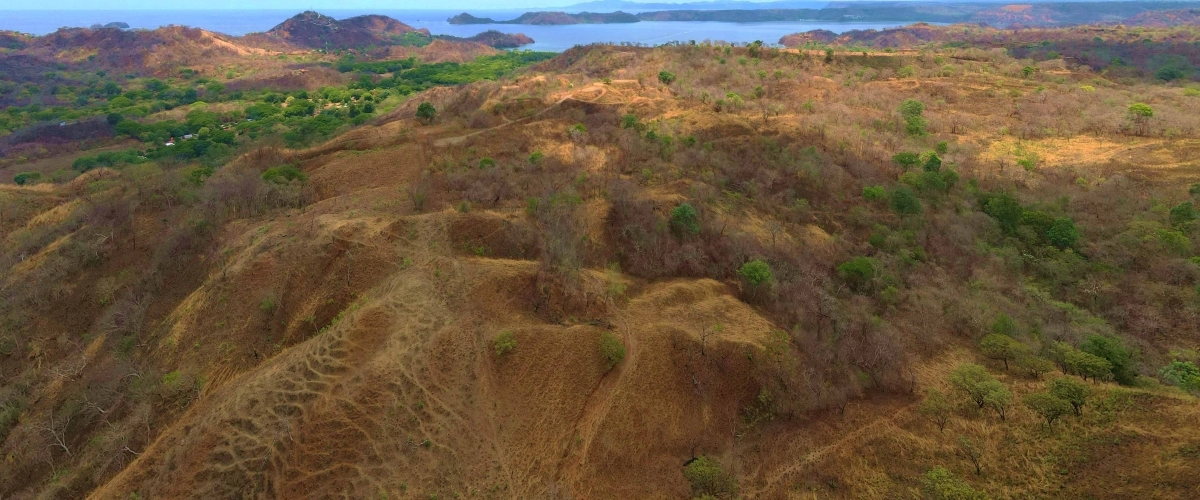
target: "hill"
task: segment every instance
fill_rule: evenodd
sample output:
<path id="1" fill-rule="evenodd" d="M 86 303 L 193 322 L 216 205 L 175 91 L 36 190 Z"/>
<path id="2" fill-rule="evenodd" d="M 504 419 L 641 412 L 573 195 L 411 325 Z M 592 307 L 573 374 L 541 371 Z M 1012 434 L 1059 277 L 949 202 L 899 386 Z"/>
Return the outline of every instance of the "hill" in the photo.
<path id="1" fill-rule="evenodd" d="M 73 106 L 6 106 L 5 140 L 51 135 L 76 147 L 33 160 L 0 153 L 0 456 L 0 496 L 20 498 L 793 498 L 1189 498 L 1200 486 L 1200 371 L 1195 319 L 1200 313 L 1200 97 L 1188 84 L 1135 73 L 951 42 L 908 50 L 865 46 L 778 48 L 754 45 L 584 46 L 556 55 L 513 50 L 457 62 L 373 56 L 373 51 L 284 53 L 289 63 L 333 71 L 341 79 L 315 88 L 287 90 L 183 73 L 163 78 L 81 75 L 93 83 L 51 92 Z M 993 42 L 1070 44 L 1090 28 L 1103 40 L 1144 39 L 1152 50 L 1180 31 L 1097 27 L 984 32 Z M 454 46 L 437 38 L 424 47 L 389 45 L 388 53 Z"/>

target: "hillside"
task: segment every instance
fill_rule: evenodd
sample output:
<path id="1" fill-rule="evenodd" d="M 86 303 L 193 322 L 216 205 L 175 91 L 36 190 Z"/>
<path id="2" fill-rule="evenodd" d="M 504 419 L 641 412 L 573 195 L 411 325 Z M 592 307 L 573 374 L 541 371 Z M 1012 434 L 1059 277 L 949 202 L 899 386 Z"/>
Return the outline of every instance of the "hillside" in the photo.
<path id="1" fill-rule="evenodd" d="M 310 90 L 198 83 L 195 76 L 111 80 L 119 90 L 78 106 L 76 122 L 39 130 L 41 107 L 12 106 L 1 116 L 21 118 L 5 140 L 53 137 L 75 148 L 22 159 L 32 148 L 0 152 L 0 456 L 0 496 L 7 498 L 879 498 L 1189 498 L 1200 489 L 1200 339 L 1195 326 L 1200 308 L 1200 92 L 1178 80 L 1089 67 L 1071 59 L 1017 58 L 993 47 L 920 43 L 920 50 L 878 49 L 856 41 L 851 50 L 696 44 L 644 47 L 591 45 L 556 55 L 514 51 L 449 63 L 348 51 L 325 63 L 341 79 Z M 1167 32 L 1093 26 L 1106 39 L 1163 39 Z M 1029 45 L 1024 32 L 986 31 L 997 44 Z M 1080 36 L 1072 29 L 1028 33 L 1064 45 Z M 437 38 L 425 47 L 394 45 L 387 51 L 448 50 L 455 45 Z"/>

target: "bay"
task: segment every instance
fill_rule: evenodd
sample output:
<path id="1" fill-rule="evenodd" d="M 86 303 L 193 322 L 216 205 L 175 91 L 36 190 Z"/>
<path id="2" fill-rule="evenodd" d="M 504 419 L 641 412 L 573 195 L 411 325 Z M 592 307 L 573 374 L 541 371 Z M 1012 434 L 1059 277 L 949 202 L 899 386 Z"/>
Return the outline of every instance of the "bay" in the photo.
<path id="1" fill-rule="evenodd" d="M 773 45 L 784 35 L 823 28 L 838 33 L 855 29 L 882 29 L 908 24 L 900 22 L 891 23 L 775 22 L 752 23 L 702 22 L 644 22 L 624 24 L 584 24 L 557 26 L 519 25 L 452 25 L 446 21 L 461 10 L 385 10 L 323 10 L 322 13 L 340 19 L 366 14 L 379 14 L 389 16 L 416 28 L 427 28 L 433 34 L 466 37 L 491 29 L 509 33 L 525 33 L 536 42 L 521 49 L 561 52 L 575 45 L 594 43 L 626 43 L 656 45 L 672 42 L 702 41 L 706 40 L 745 43 L 759 40 Z M 266 31 L 298 12 L 290 10 L 128 10 L 8 11 L 0 10 L 0 30 L 10 30 L 39 35 L 50 33 L 62 27 L 84 27 L 112 22 L 125 22 L 133 28 L 152 29 L 168 25 L 184 25 L 237 36 L 249 33 Z M 515 18 L 525 11 L 471 11 L 472 15 L 501 20 Z"/>

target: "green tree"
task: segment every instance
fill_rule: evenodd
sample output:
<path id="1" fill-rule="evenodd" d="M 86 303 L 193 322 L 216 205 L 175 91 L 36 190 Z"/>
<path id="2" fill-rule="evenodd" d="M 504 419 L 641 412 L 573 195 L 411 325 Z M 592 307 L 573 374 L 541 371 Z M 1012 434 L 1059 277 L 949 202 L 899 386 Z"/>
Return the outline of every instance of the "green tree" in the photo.
<path id="1" fill-rule="evenodd" d="M 677 79 L 675 74 L 665 70 L 659 71 L 658 77 L 659 81 L 665 85 L 670 85 Z"/>
<path id="2" fill-rule="evenodd" d="M 865 186 L 863 189 L 863 197 L 869 201 L 875 201 L 885 199 L 887 196 L 886 192 L 883 186 Z"/>
<path id="3" fill-rule="evenodd" d="M 938 426 L 939 431 L 943 431 L 949 420 L 953 408 L 946 395 L 937 389 L 929 388 L 926 392 L 926 396 L 918 408 L 920 414 L 934 423 Z"/>
<path id="4" fill-rule="evenodd" d="M 770 283 L 773 278 L 772 272 L 768 264 L 764 260 L 756 259 L 742 265 L 738 272 L 752 288 L 755 292 L 761 287 Z"/>
<path id="5" fill-rule="evenodd" d="M 866 292 L 874 289 L 877 278 L 880 272 L 880 262 L 873 258 L 860 256 L 854 258 L 839 265 L 837 269 L 838 276 L 849 285 L 851 289 L 860 292 Z"/>
<path id="6" fill-rule="evenodd" d="M 998 382 L 986 370 L 983 366 L 969 363 L 964 363 L 953 370 L 949 377 L 950 385 L 963 392 L 982 410 L 988 403 L 988 396 L 997 387 L 990 382 Z"/>
<path id="7" fill-rule="evenodd" d="M 1108 360 L 1090 353 L 1074 349 L 1066 352 L 1065 359 L 1065 364 L 1071 372 L 1079 375 L 1085 379 L 1091 378 L 1094 381 L 1105 379 L 1112 375 L 1112 365 Z"/>
<path id="8" fill-rule="evenodd" d="M 943 161 L 941 157 L 935 152 L 930 152 L 925 155 L 922 167 L 925 172 L 939 172 L 941 169 Z"/>
<path id="9" fill-rule="evenodd" d="M 1159 378 L 1168 383 L 1182 388 L 1189 391 L 1200 391 L 1200 370 L 1195 363 L 1188 361 L 1182 361 L 1176 360 L 1165 366 L 1159 372 Z"/>
<path id="10" fill-rule="evenodd" d="M 1033 378 L 1039 378 L 1045 373 L 1054 370 L 1054 363 L 1046 359 L 1030 354 L 1018 356 L 1015 360 L 1015 364 L 1017 371 L 1025 374 Z"/>
<path id="11" fill-rule="evenodd" d="M 918 136 L 922 136 L 926 134 L 927 121 L 923 117 L 924 105 L 919 100 L 909 99 L 902 102 L 898 109 L 906 124 L 905 129 L 909 135 Z"/>
<path id="12" fill-rule="evenodd" d="M 1010 408 L 1013 395 L 1007 387 L 1000 381 L 993 379 L 982 383 L 980 389 L 984 394 L 984 401 L 987 406 L 992 408 L 998 415 L 1002 421 L 1006 420 L 1007 413 Z"/>
<path id="13" fill-rule="evenodd" d="M 920 200 L 912 189 L 907 186 L 898 186 L 891 191 L 889 195 L 891 207 L 899 216 L 916 215 L 922 213 L 923 209 Z"/>
<path id="14" fill-rule="evenodd" d="M 1154 111 L 1149 105 L 1142 103 L 1134 103 L 1129 106 L 1127 111 L 1130 117 L 1135 121 L 1145 121 L 1154 116 Z"/>
<path id="15" fill-rule="evenodd" d="M 983 354 L 990 359 L 1001 360 L 1004 364 L 1006 371 L 1009 367 L 1009 361 L 1029 353 L 1029 349 L 1026 345 L 1006 335 L 994 333 L 984 336 L 980 343 L 980 348 Z"/>
<path id="16" fill-rule="evenodd" d="M 1137 374 L 1133 371 L 1133 364 L 1136 353 L 1134 349 L 1127 347 L 1122 339 L 1112 335 L 1089 335 L 1080 347 L 1083 352 L 1092 354 L 1108 361 L 1111 365 L 1111 369 L 1114 380 L 1123 385 L 1130 385 L 1134 383 Z"/>
<path id="17" fill-rule="evenodd" d="M 426 101 L 419 104 L 416 112 L 416 116 L 418 120 L 425 124 L 429 124 L 433 122 L 436 117 L 437 111 L 435 107 L 430 103 Z"/>
<path id="18" fill-rule="evenodd" d="M 676 230 L 680 234 L 699 234 L 700 230 L 698 213 L 694 207 L 687 203 L 682 203 L 670 211 L 670 221 L 672 228 Z"/>
<path id="19" fill-rule="evenodd" d="M 914 152 L 901 152 L 896 154 L 892 158 L 893 162 L 906 171 L 916 167 L 921 164 L 920 156 Z"/>
<path id="20" fill-rule="evenodd" d="M 684 475 L 692 487 L 692 491 L 694 496 L 710 495 L 716 497 L 728 497 L 734 495 L 737 489 L 733 476 L 727 473 L 717 461 L 703 455 L 690 461 L 684 468 Z"/>
<path id="21" fill-rule="evenodd" d="M 976 490 L 965 481 L 957 477 L 951 472 L 943 467 L 935 467 L 924 474 L 921 478 L 922 490 L 926 498 L 930 500 L 987 500 L 988 496 L 984 493 Z"/>
<path id="22" fill-rule="evenodd" d="M 1196 220 L 1198 215 L 1192 201 L 1186 201 L 1172 208 L 1169 213 L 1169 221 L 1172 226 L 1177 228 L 1190 223 Z"/>
<path id="23" fill-rule="evenodd" d="M 1051 244 L 1060 249 L 1074 248 L 1077 244 L 1080 238 L 1080 234 L 1075 224 L 1070 217 L 1057 218 L 1044 235 Z"/>
<path id="24" fill-rule="evenodd" d="M 1091 389 L 1087 385 L 1072 378 L 1066 377 L 1059 377 L 1050 381 L 1048 385 L 1049 393 L 1069 403 L 1076 415 L 1081 415 L 1083 409 L 1091 393 Z"/>
<path id="25" fill-rule="evenodd" d="M 609 331 L 604 331 L 599 338 L 599 350 L 605 365 L 605 371 L 609 371 L 623 360 L 626 353 L 626 349 L 624 345 L 616 335 Z"/>
<path id="26" fill-rule="evenodd" d="M 1019 202 L 1011 195 L 1007 193 L 999 193 L 988 196 L 983 207 L 984 213 L 996 219 L 1003 231 L 1007 234 L 1015 234 L 1024 211 Z"/>
<path id="27" fill-rule="evenodd" d="M 1040 416 L 1046 421 L 1048 427 L 1052 427 L 1054 421 L 1071 411 L 1071 406 L 1069 402 L 1046 391 L 1041 391 L 1028 394 L 1023 398 L 1024 404 Z"/>

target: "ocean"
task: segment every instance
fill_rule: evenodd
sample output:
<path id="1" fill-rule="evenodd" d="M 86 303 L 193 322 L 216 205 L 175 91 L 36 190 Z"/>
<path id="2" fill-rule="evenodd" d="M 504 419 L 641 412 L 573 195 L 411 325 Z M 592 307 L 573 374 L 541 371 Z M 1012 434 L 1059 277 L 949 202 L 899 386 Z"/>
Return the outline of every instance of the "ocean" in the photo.
<path id="1" fill-rule="evenodd" d="M 632 43 L 656 45 L 674 41 L 700 41 L 751 42 L 758 40 L 771 44 L 776 43 L 783 35 L 823 28 L 838 33 L 854 29 L 880 29 L 898 26 L 906 23 L 767 22 L 763 23 L 689 22 L 644 22 L 625 24 L 572 25 L 564 26 L 506 25 L 451 25 L 446 20 L 462 11 L 380 10 L 322 10 L 321 13 L 340 19 L 365 14 L 386 15 L 417 28 L 428 28 L 431 33 L 466 37 L 491 29 L 510 33 L 521 32 L 534 39 L 536 43 L 522 47 L 524 49 L 559 52 L 576 45 L 592 43 Z M 10 11 L 0 10 L 0 30 L 10 30 L 39 35 L 50 33 L 62 27 L 84 27 L 112 22 L 125 22 L 133 28 L 151 29 L 167 25 L 185 25 L 236 36 L 267 30 L 299 12 L 291 10 L 142 10 Z M 473 11 L 472 15 L 501 20 L 515 18 L 525 11 Z"/>

